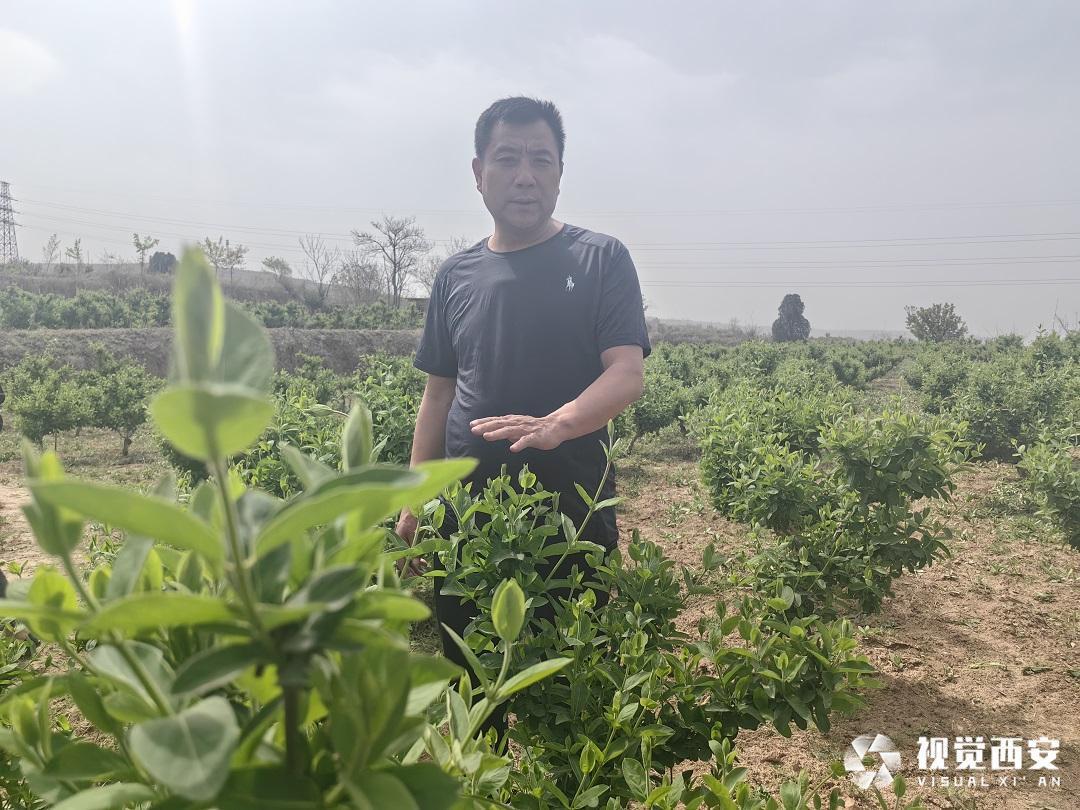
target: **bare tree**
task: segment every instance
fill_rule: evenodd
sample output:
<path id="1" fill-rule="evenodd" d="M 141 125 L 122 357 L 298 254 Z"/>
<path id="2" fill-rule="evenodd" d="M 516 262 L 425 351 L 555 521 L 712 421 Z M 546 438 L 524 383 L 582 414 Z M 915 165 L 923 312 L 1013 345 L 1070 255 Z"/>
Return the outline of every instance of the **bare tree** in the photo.
<path id="1" fill-rule="evenodd" d="M 471 246 L 473 242 L 465 237 L 452 237 L 440 250 L 431 252 L 423 258 L 415 274 L 415 279 L 424 289 L 429 296 L 438 270 L 447 259 Z"/>
<path id="2" fill-rule="evenodd" d="M 231 246 L 230 241 L 219 236 L 216 242 L 211 241 L 208 236 L 201 245 L 207 259 L 214 268 L 216 275 L 221 276 L 222 271 L 227 271 L 229 275 L 229 282 L 234 283 L 234 271 L 243 267 L 248 248 L 242 245 Z"/>
<path id="3" fill-rule="evenodd" d="M 144 273 L 146 262 L 146 257 L 149 252 L 159 244 L 159 240 L 148 235 L 144 237 L 140 237 L 138 233 L 133 233 L 133 240 L 134 247 L 139 256 L 140 264 L 140 274 Z"/>
<path id="4" fill-rule="evenodd" d="M 343 256 L 334 277 L 334 283 L 343 287 L 351 294 L 354 304 L 359 305 L 371 303 L 379 297 L 382 287 L 382 275 L 377 265 L 364 259 L 363 255 L 358 250 Z"/>
<path id="5" fill-rule="evenodd" d="M 77 238 L 71 247 L 66 248 L 64 252 L 67 257 L 73 260 L 76 264 L 76 275 L 80 274 L 82 270 L 83 253 L 81 247 L 81 238 Z"/>
<path id="6" fill-rule="evenodd" d="M 57 234 L 53 233 L 46 241 L 42 249 L 42 256 L 45 274 L 49 273 L 53 265 L 60 256 L 60 241 Z"/>
<path id="7" fill-rule="evenodd" d="M 390 299 L 395 307 L 400 306 L 402 295 L 406 289 L 410 279 L 416 272 L 424 255 L 430 248 L 422 228 L 416 224 L 414 217 L 392 217 L 384 214 L 382 221 L 371 221 L 375 233 L 352 230 L 354 242 L 366 261 L 372 261 L 379 267 Z"/>
<path id="8" fill-rule="evenodd" d="M 299 244 L 306 257 L 302 272 L 303 277 L 313 282 L 316 287 L 316 298 L 312 303 L 320 307 L 325 305 L 335 273 L 340 261 L 341 253 L 340 249 L 328 246 L 319 234 L 306 234 L 299 239 Z"/>

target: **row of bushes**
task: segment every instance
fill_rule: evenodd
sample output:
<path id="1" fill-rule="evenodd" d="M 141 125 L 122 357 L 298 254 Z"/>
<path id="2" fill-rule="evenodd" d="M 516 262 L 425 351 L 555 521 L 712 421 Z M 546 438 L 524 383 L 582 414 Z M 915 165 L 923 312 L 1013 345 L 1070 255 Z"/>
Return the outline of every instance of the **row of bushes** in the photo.
<path id="1" fill-rule="evenodd" d="M 1001 460 L 1014 460 L 1019 445 L 1031 446 L 1045 429 L 1055 433 L 1076 429 L 1080 422 L 1080 332 L 1072 332 L 1063 337 L 1055 333 L 1042 335 L 1027 347 L 1014 342 L 999 341 L 988 349 L 986 345 L 940 344 L 925 347 L 904 372 L 905 379 L 921 394 L 923 406 L 929 413 L 948 414 L 968 424 L 968 438 L 982 445 L 982 457 Z"/>
<path id="2" fill-rule="evenodd" d="M 51 293 L 32 293 L 16 287 L 0 288 L 0 329 L 78 329 L 163 327 L 169 325 L 170 313 L 168 296 L 141 289 L 119 294 L 97 290 L 83 290 L 70 297 Z M 327 306 L 316 310 L 297 301 L 284 302 L 245 302 L 240 305 L 267 327 L 338 329 L 411 329 L 423 326 L 423 312 L 413 304 L 397 308 L 380 302 L 354 307 Z"/>
<path id="3" fill-rule="evenodd" d="M 13 414 L 15 429 L 40 446 L 45 438 L 51 436 L 55 450 L 60 433 L 92 427 L 115 431 L 122 440 L 122 455 L 127 457 L 134 434 L 146 421 L 146 405 L 149 397 L 161 388 L 161 380 L 148 372 L 139 364 L 119 360 L 98 347 L 93 368 L 77 370 L 48 355 L 27 355 L 20 363 L 4 372 L 1 378 L 6 395 L 5 408 Z"/>

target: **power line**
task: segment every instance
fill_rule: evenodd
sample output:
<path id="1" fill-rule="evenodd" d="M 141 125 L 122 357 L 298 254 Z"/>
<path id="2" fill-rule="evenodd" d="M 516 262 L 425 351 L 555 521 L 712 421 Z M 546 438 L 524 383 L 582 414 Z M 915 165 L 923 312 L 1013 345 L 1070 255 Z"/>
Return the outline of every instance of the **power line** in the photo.
<path id="1" fill-rule="evenodd" d="M 1080 240 L 1080 232 L 1067 231 L 1063 232 L 964 235 L 818 240 L 703 241 L 655 242 L 626 243 L 639 251 L 686 251 L 764 249 L 806 249 L 919 247 L 952 244 L 988 244 L 1075 240 Z M 303 236 L 312 232 L 281 228 L 228 224 L 130 213 L 23 198 L 22 202 L 56 209 L 170 224 L 214 229 L 220 231 L 242 231 L 266 235 Z M 332 240 L 352 242 L 352 236 L 324 232 L 314 234 Z M 35 214 L 38 218 L 51 218 L 46 214 Z M 75 221 L 54 218 L 58 221 Z"/>
<path id="2" fill-rule="evenodd" d="M 819 288 L 892 288 L 945 287 L 1029 286 L 1052 286 L 1080 284 L 1080 278 L 1065 278 L 1061 279 L 1009 279 L 987 280 L 931 280 L 919 282 L 886 280 L 874 281 L 801 280 L 763 282 L 759 281 L 748 282 L 732 281 L 640 281 L 641 286 L 660 287 L 709 289 L 714 288 L 788 288 L 796 287 Z"/>
<path id="3" fill-rule="evenodd" d="M 1032 200 L 966 202 L 928 201 L 866 205 L 808 207 L 804 206 L 748 208 L 676 209 L 647 210 L 641 209 L 581 209 L 563 212 L 567 214 L 607 216 L 661 216 L 830 213 L 853 213 L 922 210 L 946 210 L 1080 206 L 1080 199 L 1044 199 Z M 63 187 L 31 184 L 26 187 L 50 191 L 101 196 L 137 197 L 246 208 L 278 208 L 290 210 L 306 209 L 351 212 L 380 213 L 387 211 L 387 206 L 377 207 L 343 206 L 339 204 L 313 203 L 279 203 L 191 198 L 142 192 L 104 190 L 99 187 L 85 188 Z M 410 206 L 399 206 L 416 213 L 447 214 L 482 214 L 479 209 L 458 209 L 454 208 L 426 209 Z"/>
<path id="4" fill-rule="evenodd" d="M 655 271 L 680 268 L 780 270 L 841 269 L 909 269 L 951 267 L 989 267 L 1003 265 L 1052 264 L 1066 264 L 1080 261 L 1080 254 L 1058 254 L 1042 256 L 918 257 L 913 258 L 835 259 L 811 259 L 799 260 L 779 259 L 764 261 L 753 260 L 681 261 L 665 261 L 653 264 L 650 260 L 638 263 L 639 269 Z M 130 227 L 33 214 L 34 219 L 44 219 L 93 228 L 130 232 Z M 303 251 L 291 244 L 247 242 L 246 246 L 263 250 L 303 255 Z M 200 243 L 201 237 L 170 231 L 155 231 L 155 235 L 168 236 Z M 26 225 L 22 225 L 31 229 L 48 233 L 51 229 Z M 112 244 L 125 245 L 129 243 L 112 240 Z M 67 231 L 67 235 L 78 236 L 74 231 Z M 100 237 L 95 237 L 100 241 L 110 241 Z"/>

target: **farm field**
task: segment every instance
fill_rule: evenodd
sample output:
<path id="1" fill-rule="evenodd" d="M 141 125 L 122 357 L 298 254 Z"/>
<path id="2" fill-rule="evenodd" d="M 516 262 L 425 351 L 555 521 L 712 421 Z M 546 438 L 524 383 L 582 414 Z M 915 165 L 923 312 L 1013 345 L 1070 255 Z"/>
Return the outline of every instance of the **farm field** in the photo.
<path id="1" fill-rule="evenodd" d="M 350 679 L 323 667 L 366 661 L 375 680 L 408 642 L 417 688 L 398 709 L 425 722 L 354 770 L 370 769 L 381 796 L 416 796 L 415 779 L 468 794 L 465 806 L 706 807 L 808 807 L 834 789 L 841 806 L 877 807 L 876 798 L 834 767 L 857 736 L 883 733 L 903 752 L 901 807 L 1066 809 L 1080 804 L 1080 539 L 1077 535 L 1080 339 L 1051 333 L 1026 346 L 1014 339 L 944 344 L 750 341 L 735 347 L 660 344 L 646 365 L 646 396 L 616 422 L 618 503 L 621 558 L 602 579 L 617 596 L 607 608 L 570 600 L 556 626 L 526 624 L 526 597 L 547 598 L 549 584 L 512 558 L 542 547 L 548 500 L 525 485 L 520 501 L 491 491 L 483 502 L 498 532 L 470 523 L 457 539 L 475 562 L 453 573 L 454 587 L 478 599 L 486 617 L 465 638 L 497 695 L 508 671 L 537 673 L 510 698 L 511 745 L 502 752 L 475 735 L 485 703 L 434 665 L 438 635 L 426 609 L 404 608 L 402 587 L 430 607 L 431 579 L 395 581 L 388 562 L 404 554 L 384 532 L 394 510 L 372 506 L 362 527 L 345 519 L 369 493 L 357 479 L 370 461 L 406 463 L 423 378 L 404 357 L 365 355 L 349 375 L 330 370 L 311 355 L 275 374 L 263 354 L 249 357 L 251 400 L 267 402 L 265 416 L 217 458 L 208 484 L 205 466 L 168 449 L 161 430 L 193 456 L 207 450 L 190 436 L 194 422 L 146 421 L 146 403 L 169 383 L 104 353 L 74 368 L 63 355 L 29 355 L 3 371 L 5 431 L 0 434 L 0 553 L 20 618 L 41 642 L 4 640 L 0 665 L 0 746 L 27 752 L 0 763 L 0 786 L 12 807 L 40 807 L 101 784 L 127 784 L 133 807 L 228 807 L 228 797 L 261 795 L 243 779 L 295 777 L 309 795 L 294 806 L 329 806 L 346 791 L 366 790 L 336 777 L 345 741 L 336 735 L 333 700 L 359 718 L 378 715 L 380 703 L 341 693 Z M 121 491 L 147 493 L 172 474 L 179 503 L 158 514 L 194 515 L 235 542 L 269 531 L 273 509 L 305 509 L 337 477 L 358 499 L 278 537 L 292 562 L 272 576 L 265 560 L 233 567 L 166 527 L 136 565 L 124 548 L 150 529 Z M 1038 785 L 1040 770 L 1016 770 L 1026 781 L 986 787 L 934 787 L 916 761 L 920 738 L 960 737 L 1058 740 L 1053 785 Z M 204 705 L 245 722 L 242 767 L 215 750 L 172 751 L 206 771 L 215 790 L 196 795 L 162 763 L 126 750 L 124 726 L 171 723 Z M 46 512 L 64 499 L 87 523 L 64 542 L 36 539 L 20 509 L 30 502 L 19 429 L 62 460 L 66 474 L 97 486 L 97 505 L 38 468 L 34 503 Z M 112 649 L 163 661 L 176 706 L 103 658 Z M 252 660 L 205 675 L 189 662 L 212 662 L 215 645 L 251 632 Z M 435 538 L 438 486 L 387 478 L 426 504 L 427 550 L 450 548 Z M 306 679 L 278 685 L 258 673 L 294 660 L 302 648 Z M 213 618 L 180 620 L 163 611 L 181 597 Z M 235 535 L 210 504 L 219 494 L 245 528 Z M 73 590 L 47 571 L 60 559 L 80 577 Z M 110 701 L 96 704 L 78 691 L 83 676 Z M 232 469 L 229 493 L 216 486 L 226 461 Z M 114 604 L 149 610 L 146 620 L 125 615 Z M 370 409 L 370 426 L 354 407 L 360 401 Z M 287 711 L 274 694 L 297 697 Z M 546 666 L 555 650 L 565 671 Z M 244 502 L 244 489 L 267 493 Z"/>

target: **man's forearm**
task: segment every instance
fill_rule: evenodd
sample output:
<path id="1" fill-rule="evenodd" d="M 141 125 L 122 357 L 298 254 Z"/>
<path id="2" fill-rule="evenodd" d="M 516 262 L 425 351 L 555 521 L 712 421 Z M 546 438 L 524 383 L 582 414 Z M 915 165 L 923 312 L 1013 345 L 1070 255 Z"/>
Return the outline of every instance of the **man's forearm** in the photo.
<path id="1" fill-rule="evenodd" d="M 550 415 L 556 419 L 565 441 L 587 435 L 605 426 L 629 405 L 641 397 L 643 390 L 641 372 L 631 365 L 616 363 L 607 368 L 593 383 L 574 400 L 566 404 Z"/>
<path id="2" fill-rule="evenodd" d="M 414 465 L 427 461 L 445 458 L 445 433 L 449 410 L 452 403 L 452 396 L 435 396 L 425 393 L 419 408 L 414 433 L 410 464 Z"/>

